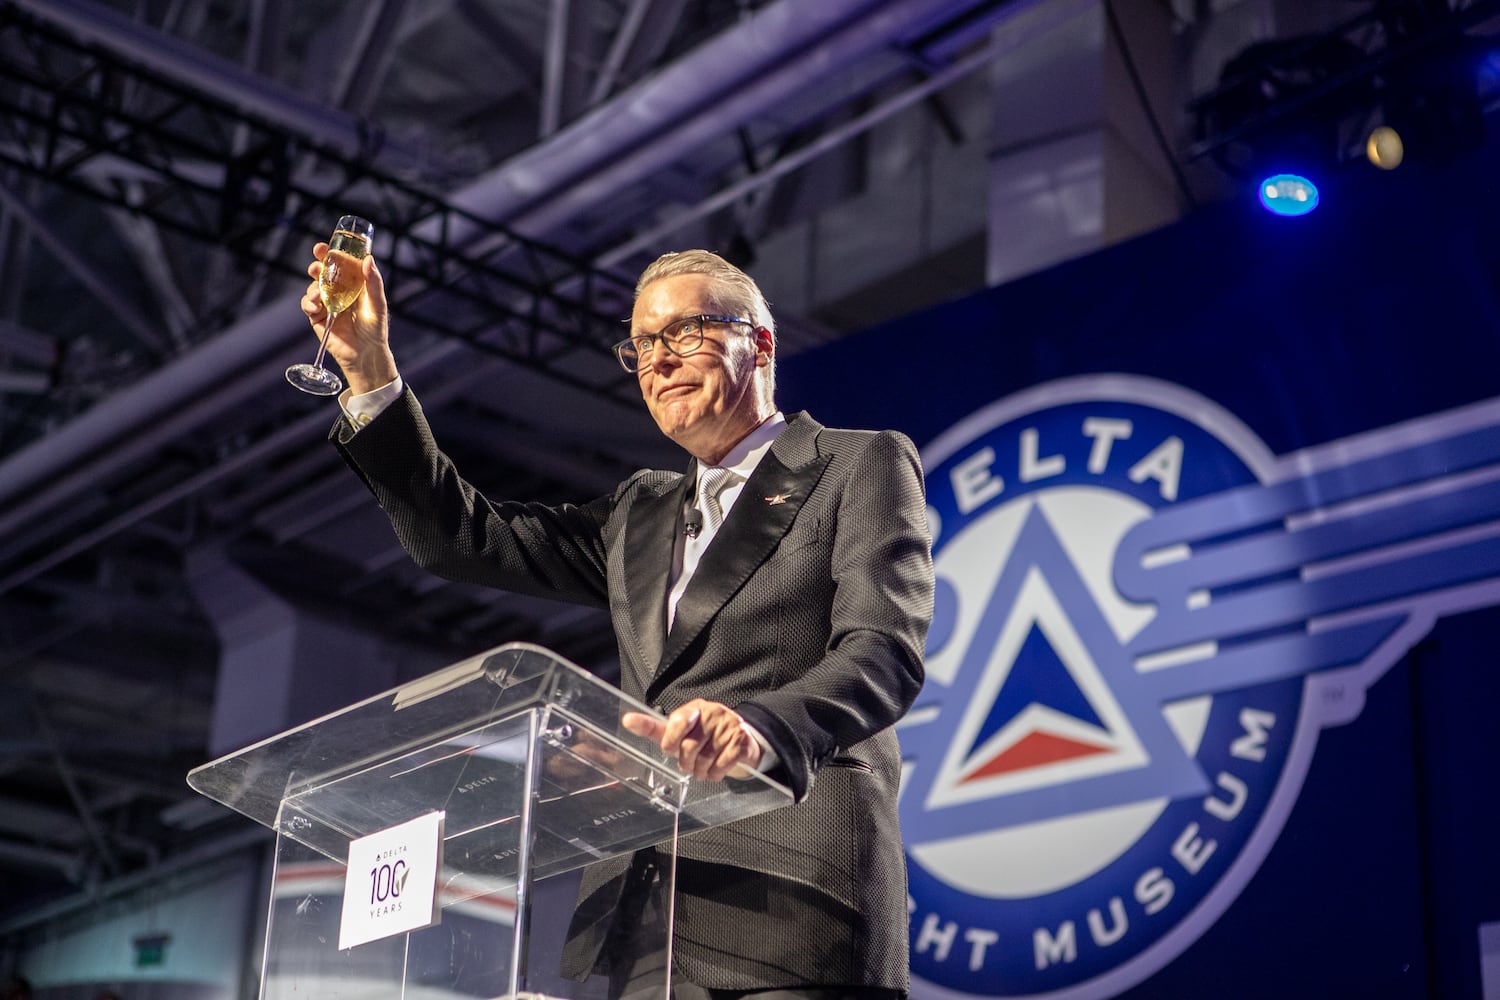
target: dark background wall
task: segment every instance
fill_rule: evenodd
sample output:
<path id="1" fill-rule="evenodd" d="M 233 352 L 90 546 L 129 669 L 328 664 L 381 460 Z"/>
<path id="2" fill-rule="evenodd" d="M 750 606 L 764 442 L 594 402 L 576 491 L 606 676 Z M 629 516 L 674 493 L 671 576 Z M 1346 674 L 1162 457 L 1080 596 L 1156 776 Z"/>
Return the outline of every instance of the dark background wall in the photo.
<path id="1" fill-rule="evenodd" d="M 899 428 L 923 447 L 963 417 L 1018 390 L 1064 376 L 1116 372 L 1166 379 L 1199 393 L 1238 416 L 1277 456 L 1500 395 L 1500 196 L 1495 149 L 1459 164 L 1410 164 L 1394 175 L 1351 169 L 1324 186 L 1322 206 L 1304 219 L 1279 219 L 1262 212 L 1250 197 L 1196 215 L 1184 223 L 1004 287 L 921 313 L 783 363 L 781 398 L 785 409 L 809 408 L 825 424 Z M 1295 807 L 1266 859 L 1225 913 L 1165 968 L 1125 995 L 1133 997 L 1481 997 L 1480 925 L 1500 920 L 1500 860 L 1497 856 L 1500 672 L 1494 669 L 1500 610 L 1484 607 L 1444 618 L 1375 684 L 1355 721 L 1323 731 Z M 1029 984 L 995 982 L 993 995 L 1025 995 Z"/>

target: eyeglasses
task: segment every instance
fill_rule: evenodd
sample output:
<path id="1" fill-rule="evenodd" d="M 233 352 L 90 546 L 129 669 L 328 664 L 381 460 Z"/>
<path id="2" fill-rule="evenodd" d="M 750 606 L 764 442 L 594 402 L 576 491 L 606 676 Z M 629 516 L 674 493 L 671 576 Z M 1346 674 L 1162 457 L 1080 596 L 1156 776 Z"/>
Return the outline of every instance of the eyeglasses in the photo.
<path id="1" fill-rule="evenodd" d="M 710 323 L 741 325 L 753 328 L 753 323 L 743 318 L 720 315 L 697 315 L 676 320 L 655 334 L 638 334 L 616 344 L 613 349 L 621 364 L 627 372 L 635 373 L 639 371 L 643 359 L 649 359 L 658 340 L 671 354 L 683 357 L 693 354 L 700 349 L 704 341 L 704 325 Z"/>

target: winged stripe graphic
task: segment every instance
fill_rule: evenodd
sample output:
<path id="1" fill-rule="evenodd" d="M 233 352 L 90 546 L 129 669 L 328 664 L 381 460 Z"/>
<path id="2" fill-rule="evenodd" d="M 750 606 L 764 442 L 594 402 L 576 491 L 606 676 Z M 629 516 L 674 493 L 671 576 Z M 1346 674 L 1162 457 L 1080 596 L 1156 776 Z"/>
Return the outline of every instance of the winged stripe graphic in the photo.
<path id="1" fill-rule="evenodd" d="M 1500 398 L 1273 458 L 1258 468 L 1259 482 L 1164 506 L 1126 530 L 1113 551 L 1113 583 L 1122 598 L 1152 608 L 1152 618 L 1122 642 L 1102 642 L 1103 629 L 1082 627 L 1093 638 L 1093 654 L 1134 726 L 1153 726 L 1164 704 L 1307 676 L 1313 728 L 1347 722 L 1359 714 L 1365 691 L 1443 615 L 1500 602 Z M 1179 748 L 1143 729 L 1149 762 L 1133 771 L 1005 796 L 1006 802 L 944 805 L 942 819 L 909 810 L 913 832 L 980 830 L 1151 795 L 1202 795 L 1206 780 Z M 971 688 L 992 640 L 976 635 L 952 690 L 930 692 L 938 702 L 901 726 L 904 752 L 928 764 L 912 790 L 926 796 L 954 718 L 979 693 Z M 1052 545 L 1045 521 L 1032 517 L 1017 549 L 1043 556 L 1047 580 L 1066 585 L 1071 569 Z M 998 620 L 1016 588 L 1003 582 L 1028 567 L 1018 565 L 1003 572 L 982 621 Z M 1080 589 L 1071 585 L 1067 605 L 1074 615 L 1087 611 Z"/>
<path id="2" fill-rule="evenodd" d="M 1500 586 L 1500 399 L 1283 457 L 1273 481 L 1229 490 L 1164 509 L 1132 528 L 1120 541 L 1115 560 L 1115 584 L 1124 598 L 1155 605 L 1155 617 L 1127 643 L 1138 662 L 1215 644 L 1210 664 L 1191 660 L 1153 674 L 1163 687 L 1199 691 L 1228 688 L 1255 679 L 1361 664 L 1400 630 L 1407 647 L 1441 614 L 1496 602 Z"/>

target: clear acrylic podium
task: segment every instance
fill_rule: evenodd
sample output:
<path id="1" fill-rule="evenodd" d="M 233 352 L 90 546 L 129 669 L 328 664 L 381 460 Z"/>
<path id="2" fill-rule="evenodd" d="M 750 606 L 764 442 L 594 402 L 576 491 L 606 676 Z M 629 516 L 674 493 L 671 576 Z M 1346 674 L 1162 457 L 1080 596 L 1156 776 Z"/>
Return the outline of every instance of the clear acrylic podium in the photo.
<path id="1" fill-rule="evenodd" d="M 461 1000 L 533 994 L 574 998 L 605 998 L 611 990 L 607 973 L 574 982 L 559 973 L 567 930 L 578 898 L 578 871 L 588 865 L 648 848 L 654 851 L 653 899 L 631 911 L 656 915 L 648 926 L 632 927 L 630 951 L 670 942 L 676 837 L 790 803 L 790 792 L 764 777 L 701 783 L 682 775 L 656 745 L 621 728 L 624 712 L 658 713 L 537 645 L 507 644 L 203 766 L 188 774 L 191 787 L 277 831 L 260 1000 Z M 340 950 L 338 937 L 350 841 L 434 812 L 443 813 L 435 925 Z M 634 970 L 631 995 L 666 997 L 670 986 L 670 959 L 649 971 Z M 620 975 L 632 959 L 625 944 L 602 952 Z"/>

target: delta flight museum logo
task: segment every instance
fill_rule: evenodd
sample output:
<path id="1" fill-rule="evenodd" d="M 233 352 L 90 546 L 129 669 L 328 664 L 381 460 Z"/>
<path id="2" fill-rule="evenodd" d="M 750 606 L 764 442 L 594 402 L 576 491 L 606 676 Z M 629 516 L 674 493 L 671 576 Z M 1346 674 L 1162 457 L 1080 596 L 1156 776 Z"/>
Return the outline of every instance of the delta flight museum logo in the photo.
<path id="1" fill-rule="evenodd" d="M 923 694 L 899 729 L 904 759 L 900 815 L 908 854 L 911 961 L 914 997 L 1109 997 L 1139 983 L 1189 948 L 1236 899 L 1278 837 L 1302 786 L 1321 729 L 1357 718 L 1365 691 L 1444 614 L 1500 602 L 1500 399 L 1277 457 L 1236 417 L 1180 386 L 1129 375 L 1063 379 L 1007 398 L 971 415 L 924 450 L 937 589 Z"/>

